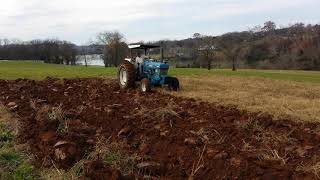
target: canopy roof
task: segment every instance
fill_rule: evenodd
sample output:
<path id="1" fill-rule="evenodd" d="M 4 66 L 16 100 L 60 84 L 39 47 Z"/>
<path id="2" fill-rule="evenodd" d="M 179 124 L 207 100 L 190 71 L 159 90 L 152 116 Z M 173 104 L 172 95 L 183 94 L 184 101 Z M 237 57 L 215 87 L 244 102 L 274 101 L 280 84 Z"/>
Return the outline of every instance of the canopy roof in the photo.
<path id="1" fill-rule="evenodd" d="M 152 45 L 137 44 L 133 44 L 128 46 L 130 47 L 128 48 L 133 49 L 142 49 L 146 50 L 147 49 L 160 48 L 160 46 Z"/>

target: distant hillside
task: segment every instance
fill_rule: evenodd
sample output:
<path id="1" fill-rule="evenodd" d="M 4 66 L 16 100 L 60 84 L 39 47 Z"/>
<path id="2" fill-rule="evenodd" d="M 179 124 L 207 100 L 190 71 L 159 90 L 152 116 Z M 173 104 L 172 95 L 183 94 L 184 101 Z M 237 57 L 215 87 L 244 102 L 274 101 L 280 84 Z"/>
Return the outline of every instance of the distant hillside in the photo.
<path id="1" fill-rule="evenodd" d="M 234 60 L 237 67 L 242 68 L 282 69 L 320 70 L 320 25 L 305 25 L 300 23 L 284 28 L 277 29 L 275 24 L 272 22 L 267 22 L 264 27 L 256 27 L 249 31 L 228 33 L 218 37 L 208 36 L 204 36 L 197 34 L 191 38 L 178 41 L 163 41 L 165 49 L 165 56 L 173 62 L 181 66 L 206 66 L 206 62 L 201 61 L 201 55 L 198 50 L 201 45 L 204 37 L 212 39 L 212 44 L 217 47 L 217 49 L 212 61 L 213 66 L 228 68 L 232 67 L 233 61 Z M 159 44 L 159 42 L 154 43 Z"/>

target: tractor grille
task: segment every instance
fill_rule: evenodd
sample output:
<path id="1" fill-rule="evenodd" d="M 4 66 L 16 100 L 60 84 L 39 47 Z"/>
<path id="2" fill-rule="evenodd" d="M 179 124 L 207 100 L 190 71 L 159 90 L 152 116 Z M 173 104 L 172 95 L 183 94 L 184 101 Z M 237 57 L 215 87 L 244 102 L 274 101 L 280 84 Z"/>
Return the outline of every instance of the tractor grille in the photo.
<path id="1" fill-rule="evenodd" d="M 168 69 L 160 69 L 160 75 L 167 75 L 168 73 Z"/>

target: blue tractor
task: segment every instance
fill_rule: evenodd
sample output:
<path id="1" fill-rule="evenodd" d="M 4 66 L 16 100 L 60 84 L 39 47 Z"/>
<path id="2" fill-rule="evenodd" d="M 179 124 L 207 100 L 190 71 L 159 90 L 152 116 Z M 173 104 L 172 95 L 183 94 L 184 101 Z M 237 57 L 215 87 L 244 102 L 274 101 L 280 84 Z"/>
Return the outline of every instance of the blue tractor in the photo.
<path id="1" fill-rule="evenodd" d="M 131 50 L 131 58 L 126 58 L 122 64 L 120 64 L 118 71 L 118 79 L 119 85 L 121 89 L 126 89 L 133 88 L 140 83 L 140 90 L 145 93 L 150 91 L 154 87 L 166 87 L 170 90 L 176 91 L 179 90 L 179 82 L 177 78 L 168 76 L 169 65 L 163 59 L 163 51 L 160 46 L 148 45 L 144 45 L 138 44 L 140 45 L 128 45 Z M 141 51 L 143 50 L 146 57 L 148 50 L 155 48 L 161 48 L 162 57 L 160 61 L 149 58 L 143 58 L 143 60 L 139 62 L 136 62 L 132 55 L 134 50 Z"/>

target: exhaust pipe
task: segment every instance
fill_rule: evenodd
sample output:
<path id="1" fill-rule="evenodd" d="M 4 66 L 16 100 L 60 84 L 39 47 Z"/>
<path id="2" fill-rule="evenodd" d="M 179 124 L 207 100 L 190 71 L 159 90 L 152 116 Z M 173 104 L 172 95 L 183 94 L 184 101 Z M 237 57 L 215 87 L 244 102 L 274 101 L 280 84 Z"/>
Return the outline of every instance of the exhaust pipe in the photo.
<path id="1" fill-rule="evenodd" d="M 164 63 L 164 54 L 163 45 L 163 41 L 161 41 L 161 46 L 160 44 L 161 48 L 160 51 L 161 49 L 161 62 Z"/>

